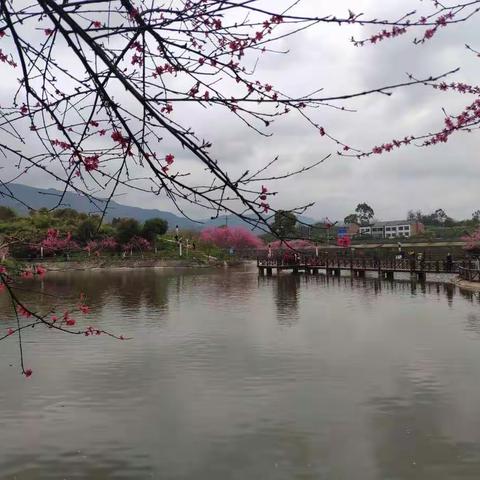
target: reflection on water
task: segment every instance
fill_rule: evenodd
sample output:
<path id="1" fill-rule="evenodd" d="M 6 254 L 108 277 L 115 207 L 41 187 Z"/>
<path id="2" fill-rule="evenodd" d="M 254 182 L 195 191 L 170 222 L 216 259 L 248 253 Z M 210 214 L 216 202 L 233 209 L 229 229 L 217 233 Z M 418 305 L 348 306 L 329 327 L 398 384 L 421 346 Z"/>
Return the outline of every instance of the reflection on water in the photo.
<path id="1" fill-rule="evenodd" d="M 255 270 L 247 267 L 238 269 L 169 271 L 145 270 L 94 271 L 50 274 L 43 283 L 35 283 L 35 289 L 55 294 L 60 308 L 75 303 L 79 293 L 85 292 L 94 313 L 83 321 L 133 337 L 126 343 L 104 338 L 77 338 L 39 329 L 25 333 L 26 358 L 35 375 L 27 381 L 18 374 L 17 344 L 10 340 L 0 343 L 0 426 L 1 430 L 0 479 L 114 478 L 209 479 L 426 479 L 480 479 L 480 295 L 458 289 L 452 284 L 435 282 L 412 283 L 407 279 L 392 282 L 369 278 L 282 275 L 258 278 Z M 7 329 L 14 320 L 5 297 L 0 297 L 0 329 Z M 31 292 L 28 300 L 40 309 L 48 309 L 53 299 Z"/>
<path id="2" fill-rule="evenodd" d="M 299 299 L 299 292 L 301 277 L 297 275 L 283 275 L 275 279 L 270 278 L 274 291 L 274 296 L 277 313 L 277 317 L 279 324 L 287 325 L 292 325 L 298 321 L 299 315 L 298 309 Z M 265 277 L 259 277 L 260 281 L 265 281 Z"/>

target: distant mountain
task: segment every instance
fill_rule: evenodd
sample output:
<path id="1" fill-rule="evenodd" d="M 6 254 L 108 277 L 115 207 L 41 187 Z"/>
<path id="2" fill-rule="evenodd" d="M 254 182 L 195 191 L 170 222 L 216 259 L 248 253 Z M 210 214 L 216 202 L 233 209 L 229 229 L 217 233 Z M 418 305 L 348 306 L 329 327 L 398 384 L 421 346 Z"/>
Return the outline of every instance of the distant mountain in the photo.
<path id="1" fill-rule="evenodd" d="M 11 207 L 21 214 L 25 214 L 29 211 L 25 205 L 9 197 L 11 195 L 21 200 L 27 205 L 36 209 L 43 208 L 52 208 L 57 205 L 61 191 L 54 189 L 44 189 L 31 187 L 20 184 L 9 184 L 8 187 L 0 186 L 0 204 Z M 195 228 L 195 223 L 169 212 L 152 209 L 146 209 L 124 205 L 118 203 L 114 201 L 109 202 L 106 218 L 110 220 L 114 217 L 129 217 L 134 218 L 142 222 L 150 218 L 159 217 L 167 220 L 170 226 L 178 225 L 182 228 Z M 83 213 L 97 213 L 105 206 L 106 200 L 100 200 L 94 203 L 84 196 L 76 193 L 67 191 L 65 195 L 60 208 L 71 208 Z"/>
<path id="2" fill-rule="evenodd" d="M 194 222 L 173 213 L 156 209 L 147 209 L 120 204 L 114 201 L 109 202 L 106 218 L 110 220 L 115 217 L 127 217 L 134 218 L 141 222 L 149 219 L 158 217 L 167 220 L 169 227 L 174 228 L 176 224 L 182 229 L 200 229 L 209 226 L 219 226 L 227 224 L 231 226 L 243 226 L 251 228 L 247 223 L 234 215 L 222 216 L 213 220 L 209 219 L 200 220 L 201 224 Z M 34 209 L 46 208 L 51 209 L 57 205 L 61 191 L 54 189 L 44 189 L 31 187 L 20 184 L 9 184 L 7 188 L 0 185 L 0 205 L 9 206 L 22 215 L 28 213 L 28 209 L 25 204 Z M 83 213 L 98 213 L 105 205 L 106 200 L 99 200 L 94 203 L 83 195 L 67 191 L 59 208 L 71 208 Z M 306 222 L 313 224 L 314 220 L 307 217 L 299 217 Z M 14 199 L 12 196 L 21 200 L 24 204 Z"/>

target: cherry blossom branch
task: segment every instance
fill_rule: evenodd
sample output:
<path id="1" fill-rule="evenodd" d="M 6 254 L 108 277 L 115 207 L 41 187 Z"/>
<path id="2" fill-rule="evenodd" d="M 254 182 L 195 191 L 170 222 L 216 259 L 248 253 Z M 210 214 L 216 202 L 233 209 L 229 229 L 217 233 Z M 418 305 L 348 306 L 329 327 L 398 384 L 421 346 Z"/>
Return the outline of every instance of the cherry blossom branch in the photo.
<path id="1" fill-rule="evenodd" d="M 118 340 L 128 340 L 129 338 L 119 335 L 114 334 L 108 331 L 90 326 L 80 329 L 76 329 L 68 328 L 75 326 L 78 322 L 71 316 L 76 312 L 84 314 L 88 314 L 90 309 L 85 303 L 85 299 L 82 293 L 80 299 L 80 303 L 76 309 L 70 310 L 66 310 L 61 317 L 54 315 L 55 309 L 53 308 L 46 314 L 41 314 L 28 307 L 17 295 L 16 290 L 22 290 L 15 285 L 15 278 L 19 276 L 17 272 L 8 272 L 4 267 L 0 267 L 0 290 L 7 292 L 11 303 L 15 318 L 16 324 L 16 328 L 9 328 L 5 334 L 0 334 L 0 341 L 5 340 L 16 335 L 18 340 L 20 363 L 22 374 L 29 378 L 32 374 L 32 369 L 25 368 L 22 335 L 23 330 L 41 325 L 51 329 L 65 333 L 76 335 L 91 336 L 105 335 Z M 27 279 L 32 279 L 35 275 L 43 277 L 47 271 L 42 267 L 37 267 L 35 271 L 29 270 L 22 270 L 21 276 Z M 34 319 L 27 323 L 21 324 L 21 317 L 28 319 Z M 44 295 L 49 295 L 42 292 L 38 292 Z"/>

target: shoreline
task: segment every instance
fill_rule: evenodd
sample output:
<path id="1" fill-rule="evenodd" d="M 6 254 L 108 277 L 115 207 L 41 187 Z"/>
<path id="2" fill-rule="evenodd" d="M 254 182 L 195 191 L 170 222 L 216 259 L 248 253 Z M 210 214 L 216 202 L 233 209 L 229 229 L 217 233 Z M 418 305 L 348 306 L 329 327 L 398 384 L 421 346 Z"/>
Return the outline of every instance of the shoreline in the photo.
<path id="1" fill-rule="evenodd" d="M 239 260 L 233 261 L 213 260 L 209 262 L 204 262 L 193 260 L 154 259 L 116 259 L 100 260 L 74 261 L 63 261 L 51 262 L 47 261 L 37 262 L 43 266 L 50 272 L 78 271 L 107 269 L 114 270 L 148 268 L 161 269 L 180 269 L 203 268 L 208 268 L 231 267 L 243 264 L 244 262 Z"/>
<path id="2" fill-rule="evenodd" d="M 476 292 L 480 292 L 480 282 L 471 282 L 464 280 L 463 280 L 458 277 L 453 278 L 455 279 L 451 279 L 451 282 L 457 286 L 457 287 L 465 289 Z"/>

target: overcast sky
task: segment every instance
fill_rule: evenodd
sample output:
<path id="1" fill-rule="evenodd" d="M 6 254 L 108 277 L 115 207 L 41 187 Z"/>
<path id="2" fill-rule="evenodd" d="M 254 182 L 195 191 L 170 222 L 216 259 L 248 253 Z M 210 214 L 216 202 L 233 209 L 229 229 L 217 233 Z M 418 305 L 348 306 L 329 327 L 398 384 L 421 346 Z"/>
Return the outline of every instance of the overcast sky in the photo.
<path id="1" fill-rule="evenodd" d="M 478 133 L 456 135 L 448 144 L 432 148 L 408 147 L 392 153 L 359 160 L 336 156 L 337 147 L 295 114 L 277 120 L 271 128 L 272 137 L 264 138 L 254 133 L 233 117 L 218 109 L 206 110 L 190 106 L 191 110 L 178 112 L 201 136 L 213 141 L 212 155 L 232 173 L 263 164 L 278 155 L 280 159 L 277 169 L 282 172 L 294 170 L 332 153 L 329 160 L 308 173 L 268 186 L 280 192 L 270 203 L 276 208 L 290 208 L 304 203 L 315 202 L 308 215 L 317 219 L 327 216 L 332 219 L 342 219 L 361 202 L 370 203 L 379 219 L 403 218 L 409 209 L 420 209 L 427 212 L 441 207 L 454 218 L 469 218 L 474 210 L 480 208 L 478 146 L 480 138 Z M 342 26 L 317 26 L 280 42 L 275 47 L 289 51 L 287 55 L 262 56 L 255 76 L 294 97 L 322 88 L 327 95 L 350 93 L 405 81 L 406 71 L 420 77 L 442 73 L 460 66 L 462 71 L 450 79 L 478 84 L 479 59 L 465 50 L 465 42 L 480 49 L 478 38 L 479 19 L 474 18 L 471 22 L 442 29 L 433 40 L 423 45 L 413 45 L 413 33 L 378 45 L 357 48 L 349 41 L 351 36 L 367 37 L 377 29 Z M 312 117 L 327 130 L 347 144 L 367 150 L 375 145 L 411 134 L 422 134 L 438 130 L 443 122 L 442 107 L 455 114 L 474 100 L 470 97 L 441 93 L 424 86 L 398 90 L 390 97 L 377 95 L 343 104 L 356 112 L 342 112 L 325 108 L 312 112 Z M 328 13 L 334 4 L 334 13 L 346 16 L 349 8 L 370 18 L 394 18 L 410 10 L 429 7 L 431 3 L 414 0 L 334 0 L 303 0 L 295 12 L 318 15 Z M 126 190 L 115 200 L 129 205 L 175 211 L 166 199 Z M 21 181 L 35 186 L 58 187 L 55 183 L 38 176 L 28 176 Z M 192 161 L 188 153 L 177 148 L 175 152 L 177 160 L 187 168 Z M 209 215 L 192 207 L 189 212 L 199 217 Z M 265 0 L 273 6 L 278 4 L 277 0 Z"/>

